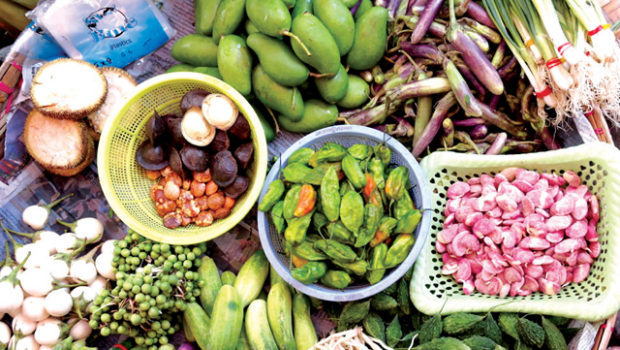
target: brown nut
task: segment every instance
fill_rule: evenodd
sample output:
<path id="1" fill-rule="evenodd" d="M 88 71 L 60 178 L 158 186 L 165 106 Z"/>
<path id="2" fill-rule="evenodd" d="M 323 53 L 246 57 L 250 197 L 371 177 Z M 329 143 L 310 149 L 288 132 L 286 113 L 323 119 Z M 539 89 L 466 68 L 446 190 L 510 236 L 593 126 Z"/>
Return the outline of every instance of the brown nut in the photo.
<path id="1" fill-rule="evenodd" d="M 174 182 L 177 186 L 181 187 L 183 185 L 183 181 L 181 177 L 177 174 L 173 172 L 166 177 L 166 181 L 168 182 L 170 181 Z"/>
<path id="2" fill-rule="evenodd" d="M 159 189 L 163 190 L 163 186 L 156 183 L 151 186 L 149 193 L 151 199 L 154 200 L 155 200 L 155 194 L 158 189 Z"/>
<path id="3" fill-rule="evenodd" d="M 190 191 L 195 198 L 197 198 L 203 196 L 205 192 L 206 188 L 206 184 L 201 182 L 199 182 L 194 179 L 191 183 L 191 186 Z"/>
<path id="4" fill-rule="evenodd" d="M 195 219 L 195 224 L 199 226 L 203 226 L 204 227 L 209 226 L 213 223 L 214 219 L 213 214 L 209 211 L 201 211 Z"/>
<path id="5" fill-rule="evenodd" d="M 162 217 L 171 212 L 175 211 L 177 207 L 176 202 L 172 200 L 166 200 L 165 202 L 156 204 L 156 210 L 158 214 L 158 215 Z"/>
<path id="6" fill-rule="evenodd" d="M 209 208 L 212 210 L 216 210 L 224 206 L 225 198 L 224 200 L 224 195 L 220 192 L 218 191 L 207 198 Z"/>
<path id="7" fill-rule="evenodd" d="M 156 203 L 162 203 L 166 201 L 167 199 L 164 193 L 163 189 L 158 188 L 158 189 L 154 192 L 153 199 L 155 202 Z"/>
<path id="8" fill-rule="evenodd" d="M 193 219 L 190 217 L 185 215 L 181 215 L 181 226 L 185 227 L 192 223 Z"/>
<path id="9" fill-rule="evenodd" d="M 195 199 L 197 204 L 201 211 L 209 210 L 208 209 L 208 201 L 206 196 L 202 196 Z"/>
<path id="10" fill-rule="evenodd" d="M 209 181 L 206 185 L 205 193 L 208 197 L 209 196 L 217 192 L 219 187 L 218 186 L 214 181 Z"/>
<path id="11" fill-rule="evenodd" d="M 182 210 L 184 215 L 189 217 L 191 218 L 195 217 L 200 213 L 200 209 L 196 201 L 197 200 L 191 200 L 183 203 Z"/>
<path id="12" fill-rule="evenodd" d="M 193 178 L 194 180 L 202 183 L 206 183 L 212 180 L 211 176 L 210 169 L 208 169 L 202 172 L 193 172 Z"/>
<path id="13" fill-rule="evenodd" d="M 168 181 L 163 189 L 165 197 L 170 200 L 177 200 L 180 194 L 180 190 L 179 186 L 172 181 Z"/>
<path id="14" fill-rule="evenodd" d="M 237 200 L 231 197 L 226 196 L 225 199 L 224 208 L 232 209 L 234 206 Z"/>
<path id="15" fill-rule="evenodd" d="M 216 210 L 215 211 L 213 215 L 214 219 L 221 219 L 226 217 L 230 214 L 231 210 L 229 208 L 225 208 L 223 207 Z"/>
<path id="16" fill-rule="evenodd" d="M 172 229 L 176 228 L 180 226 L 182 222 L 182 218 L 180 212 L 176 211 L 166 214 L 163 218 L 163 223 L 165 227 Z"/>
<path id="17" fill-rule="evenodd" d="M 169 166 L 166 167 L 160 171 L 162 177 L 166 177 L 170 175 L 172 173 L 174 173 L 171 167 Z"/>
<path id="18" fill-rule="evenodd" d="M 146 177 L 150 180 L 157 180 L 161 175 L 161 171 L 146 170 Z"/>
<path id="19" fill-rule="evenodd" d="M 183 182 L 182 187 L 183 185 L 183 189 L 189 191 L 191 187 L 191 184 L 192 180 L 186 179 L 184 179 Z"/>

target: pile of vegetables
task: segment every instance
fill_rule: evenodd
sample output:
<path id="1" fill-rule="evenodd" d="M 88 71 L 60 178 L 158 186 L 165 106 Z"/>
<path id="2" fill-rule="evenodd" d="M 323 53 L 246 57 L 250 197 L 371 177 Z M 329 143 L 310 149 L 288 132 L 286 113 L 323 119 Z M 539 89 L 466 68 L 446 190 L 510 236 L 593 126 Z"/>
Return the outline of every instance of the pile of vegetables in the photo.
<path id="1" fill-rule="evenodd" d="M 355 283 L 355 279 L 364 279 L 371 284 L 379 283 L 387 270 L 395 267 L 406 259 L 415 241 L 413 233 L 422 216 L 420 211 L 416 209 L 408 190 L 409 172 L 406 166 L 390 167 L 391 151 L 385 144 L 379 144 L 374 147 L 364 144 L 355 144 L 347 148 L 337 143 L 328 142 L 319 149 L 301 148 L 291 155 L 282 171 L 283 180 L 277 179 L 270 184 L 268 191 L 259 205 L 259 210 L 270 213 L 272 222 L 279 234 L 283 235 L 285 247 L 294 267 L 290 272 L 294 278 L 307 284 L 320 282 L 330 288 L 343 289 Z"/>
<path id="2" fill-rule="evenodd" d="M 620 48 L 598 2 L 573 0 L 496 1 L 484 0 L 484 4 L 495 25 L 521 66 L 533 87 L 537 97 L 550 107 L 555 108 L 559 120 L 582 113 L 603 115 L 617 122 L 620 118 Z"/>
<path id="3" fill-rule="evenodd" d="M 130 230 L 126 237 L 113 244 L 111 264 L 114 270 L 115 283 L 100 292 L 94 299 L 93 304 L 90 308 L 91 316 L 89 324 L 92 329 L 97 330 L 103 336 L 114 334 L 127 335 L 133 338 L 138 345 L 151 349 L 157 349 L 159 345 L 166 345 L 169 341 L 169 337 L 181 328 L 177 316 L 186 309 L 188 303 L 198 300 L 201 290 L 201 280 L 197 271 L 201 262 L 200 257 L 206 249 L 205 243 L 195 246 L 176 246 L 154 242 L 143 237 Z"/>
<path id="4" fill-rule="evenodd" d="M 318 341 L 310 315 L 310 304 L 308 298 L 302 294 L 292 292 L 290 287 L 271 269 L 263 252 L 259 249 L 243 265 L 236 276 L 232 271 L 224 271 L 221 276 L 211 257 L 203 257 L 199 272 L 204 283 L 199 298 L 200 303 L 194 302 L 188 304 L 184 312 L 183 323 L 185 335 L 189 341 L 196 342 L 201 349 L 220 349 L 224 350 L 245 349 L 309 349 Z M 270 275 L 270 287 L 267 295 L 263 291 L 263 286 Z"/>
<path id="5" fill-rule="evenodd" d="M 371 1 L 300 0 L 296 1 L 268 0 L 205 0 L 195 3 L 196 32 L 178 40 L 172 48 L 172 57 L 183 63 L 173 67 L 168 71 L 194 71 L 212 75 L 225 81 L 247 97 L 255 96 L 254 106 L 264 105 L 282 128 L 289 131 L 306 133 L 335 124 L 338 117 L 338 107 L 347 109 L 359 107 L 368 100 L 369 85 L 354 72 L 372 68 L 383 56 L 387 39 L 386 30 L 388 11 L 382 7 L 373 7 Z"/>
<path id="6" fill-rule="evenodd" d="M 383 61 L 362 74 L 372 84 L 372 100 L 362 108 L 339 113 L 346 123 L 373 126 L 397 138 L 406 145 L 410 145 L 415 156 L 423 156 L 427 150 L 447 150 L 493 154 L 514 152 L 525 153 L 535 151 L 543 145 L 550 149 L 558 148 L 541 114 L 537 113 L 537 107 L 527 83 L 520 78 L 516 58 L 507 55 L 506 46 L 485 10 L 474 1 L 455 1 L 431 0 L 427 1 L 390 1 L 389 8 L 391 16 L 387 54 Z"/>
<path id="7" fill-rule="evenodd" d="M 0 223 L 14 249 L 14 261 L 10 254 L 8 240 L 5 245 L 6 257 L 0 270 L 0 315 L 9 314 L 12 318 L 11 327 L 0 321 L 0 347 L 15 349 L 57 349 L 61 350 L 74 348 L 87 349 L 85 340 L 92 333 L 88 323 L 89 308 L 98 293 L 106 288 L 109 279 L 114 279 L 110 256 L 114 241 L 108 241 L 91 249 L 87 254 L 78 257 L 91 244 L 99 242 L 103 235 L 103 224 L 95 218 L 82 218 L 73 223 L 59 222 L 68 226 L 73 231 L 61 234 L 43 229 L 47 223 L 50 205 L 35 205 L 25 209 L 23 213 L 23 221 L 38 231 L 31 233 L 24 233 L 9 229 Z M 21 244 L 12 235 L 18 235 L 31 239 L 33 243 Z M 92 259 L 99 250 L 98 258 Z"/>

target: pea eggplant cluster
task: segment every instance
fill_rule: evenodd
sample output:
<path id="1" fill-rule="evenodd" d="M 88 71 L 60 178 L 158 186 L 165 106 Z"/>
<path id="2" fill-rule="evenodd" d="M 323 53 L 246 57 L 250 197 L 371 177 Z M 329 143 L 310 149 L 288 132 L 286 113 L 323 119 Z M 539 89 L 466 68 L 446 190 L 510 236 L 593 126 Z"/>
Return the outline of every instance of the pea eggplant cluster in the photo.
<path id="1" fill-rule="evenodd" d="M 259 210 L 270 213 L 271 221 L 279 234 L 283 235 L 284 245 L 294 267 L 291 272 L 294 278 L 306 284 L 319 282 L 327 287 L 343 289 L 357 281 L 365 280 L 371 284 L 379 283 L 387 270 L 397 266 L 405 260 L 415 241 L 413 233 L 421 218 L 421 212 L 417 210 L 408 190 L 410 185 L 408 169 L 403 166 L 390 166 L 391 150 L 384 144 L 375 145 L 356 144 L 346 148 L 339 144 L 328 142 L 316 151 L 310 148 L 300 148 L 291 155 L 282 171 L 282 178 L 271 183 L 259 206 Z"/>
<path id="2" fill-rule="evenodd" d="M 361 6 L 355 1 L 312 0 L 199 0 L 195 6 L 196 32 L 179 39 L 172 48 L 171 56 L 182 63 L 173 67 L 168 71 L 195 71 L 214 76 L 225 81 L 246 97 L 255 97 L 254 106 L 263 105 L 275 114 L 279 125 L 287 131 L 307 133 L 334 124 L 338 117 L 338 107 L 349 109 L 359 107 L 367 101 L 370 92 L 368 83 L 354 72 L 370 69 L 378 63 L 383 56 L 387 42 L 388 9 L 381 7 L 374 7 L 370 1 L 364 1 Z"/>

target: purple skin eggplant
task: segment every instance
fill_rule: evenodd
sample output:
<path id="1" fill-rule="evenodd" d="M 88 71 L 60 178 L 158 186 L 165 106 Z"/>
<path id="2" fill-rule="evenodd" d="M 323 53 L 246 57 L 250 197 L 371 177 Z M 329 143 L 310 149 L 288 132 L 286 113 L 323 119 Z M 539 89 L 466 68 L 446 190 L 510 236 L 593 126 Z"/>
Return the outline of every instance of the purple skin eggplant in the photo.
<path id="1" fill-rule="evenodd" d="M 480 5 L 474 1 L 469 1 L 467 12 L 471 18 L 484 25 L 493 29 L 496 29 L 496 27 L 492 20 L 484 8 Z"/>
<path id="2" fill-rule="evenodd" d="M 457 59 L 453 61 L 456 66 L 467 82 L 472 85 L 472 86 L 477 92 L 483 96 L 486 95 L 486 90 L 484 87 L 473 74 L 467 65 L 460 59 Z"/>
<path id="3" fill-rule="evenodd" d="M 400 43 L 401 48 L 410 56 L 416 58 L 427 58 L 432 60 L 436 62 L 436 64 L 441 64 L 443 55 L 438 49 L 434 46 L 423 44 L 412 44 L 411 42 L 405 41 Z"/>
<path id="4" fill-rule="evenodd" d="M 443 3 L 443 0 L 429 0 L 425 6 L 424 11 L 420 15 L 418 23 L 414 29 L 411 36 L 411 43 L 417 44 L 426 34 L 433 20 L 436 16 L 440 8 Z"/>
<path id="5" fill-rule="evenodd" d="M 506 50 L 506 42 L 502 40 L 498 46 L 491 60 L 491 64 L 495 67 L 498 68 L 501 63 L 504 59 Z M 501 76 L 501 72 L 497 72 L 500 73 L 500 78 Z"/>
<path id="6" fill-rule="evenodd" d="M 517 67 L 517 63 L 518 63 L 515 57 L 512 57 L 507 63 L 498 70 L 498 73 L 501 78 L 504 79 L 509 75 L 514 72 L 515 68 Z"/>
<path id="7" fill-rule="evenodd" d="M 492 109 L 487 105 L 478 101 L 478 104 L 482 111 L 482 118 L 489 123 L 494 125 L 503 130 L 507 132 L 516 138 L 520 140 L 525 140 L 527 137 L 527 131 L 521 126 L 514 125 L 512 121 L 504 114 L 498 111 Z"/>
<path id="8" fill-rule="evenodd" d="M 467 119 L 457 120 L 453 121 L 454 126 L 459 127 L 474 127 L 479 125 L 483 125 L 487 122 L 484 119 L 480 118 L 465 118 Z"/>
<path id="9" fill-rule="evenodd" d="M 485 125 L 476 125 L 470 132 L 470 134 L 473 139 L 479 139 L 483 138 L 487 135 L 488 131 L 488 127 Z"/>
<path id="10" fill-rule="evenodd" d="M 398 122 L 397 124 L 385 124 L 374 126 L 374 128 L 395 137 L 408 137 L 406 138 L 412 137 L 414 133 L 414 129 L 412 125 L 407 121 L 403 118 L 395 117 Z"/>
<path id="11" fill-rule="evenodd" d="M 501 154 L 510 152 L 521 153 L 530 153 L 535 151 L 541 146 L 542 142 L 541 140 L 528 141 L 508 140 L 500 152 Z"/>
<path id="12" fill-rule="evenodd" d="M 394 100 L 404 100 L 415 97 L 426 96 L 450 91 L 451 89 L 448 79 L 440 77 L 434 77 L 426 79 L 414 81 L 400 86 L 392 90 L 392 94 L 391 98 Z"/>
<path id="13" fill-rule="evenodd" d="M 464 61 L 481 83 L 492 93 L 496 95 L 501 95 L 504 90 L 503 82 L 497 71 L 484 53 L 476 44 L 472 39 L 465 34 L 461 26 L 457 23 L 454 11 L 454 0 L 450 0 L 450 24 L 446 36 L 449 42 L 453 45 L 455 49 L 461 53 Z"/>
<path id="14" fill-rule="evenodd" d="M 459 20 L 471 28 L 491 42 L 495 44 L 499 44 L 502 40 L 501 35 L 491 28 L 484 25 L 470 18 L 464 17 Z"/>
<path id="15" fill-rule="evenodd" d="M 539 136 L 547 149 L 549 150 L 553 150 L 560 149 L 561 147 L 558 143 L 555 138 L 551 133 L 548 127 L 544 127 Z"/>
<path id="16" fill-rule="evenodd" d="M 443 67 L 453 92 L 459 104 L 463 109 L 466 115 L 472 117 L 478 117 L 482 116 L 482 112 L 467 83 L 453 62 L 448 59 L 444 59 L 443 63 Z"/>
<path id="17" fill-rule="evenodd" d="M 506 142 L 508 137 L 506 133 L 502 132 L 503 133 L 499 133 L 491 145 L 484 154 L 492 155 L 495 155 L 500 154 Z"/>
<path id="18" fill-rule="evenodd" d="M 491 109 L 496 110 L 498 106 L 502 96 L 498 95 L 492 95 L 488 105 Z"/>
<path id="19" fill-rule="evenodd" d="M 434 20 L 428 28 L 428 33 L 438 38 L 443 39 L 445 36 L 447 30 L 446 26 Z M 408 28 L 414 30 L 419 22 L 419 18 L 416 13 L 416 15 L 405 17 L 400 17 L 405 20 L 405 24 L 406 24 Z"/>
<path id="20" fill-rule="evenodd" d="M 416 157 L 420 156 L 424 150 L 425 150 L 435 137 L 442 126 L 443 121 L 452 107 L 457 104 L 456 98 L 452 92 L 450 92 L 440 99 L 437 104 L 429 122 L 424 129 L 417 142 L 412 149 L 412 154 Z"/>
<path id="21" fill-rule="evenodd" d="M 476 152 L 474 153 L 480 154 L 482 153 L 470 136 L 470 135 L 463 131 L 459 131 L 455 132 L 455 138 L 462 142 L 463 143 L 471 145 L 472 149 Z"/>
<path id="22" fill-rule="evenodd" d="M 385 103 L 369 109 L 360 109 L 339 114 L 341 119 L 342 117 L 348 124 L 361 125 L 365 126 L 382 123 L 386 118 L 387 116 L 392 114 L 396 112 L 401 105 L 396 101 L 392 101 L 387 107 Z"/>

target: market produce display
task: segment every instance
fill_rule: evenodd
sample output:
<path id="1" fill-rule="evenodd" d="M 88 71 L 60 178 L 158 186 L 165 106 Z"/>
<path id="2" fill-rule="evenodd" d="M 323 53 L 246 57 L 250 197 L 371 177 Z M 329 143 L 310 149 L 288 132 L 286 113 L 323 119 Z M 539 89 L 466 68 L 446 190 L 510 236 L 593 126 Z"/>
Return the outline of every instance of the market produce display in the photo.
<path id="1" fill-rule="evenodd" d="M 334 124 L 338 118 L 338 107 L 347 109 L 361 107 L 369 98 L 369 85 L 356 73 L 374 67 L 383 56 L 387 40 L 388 10 L 383 7 L 374 7 L 369 1 L 360 6 L 352 1 L 343 2 L 325 0 L 288 2 L 279 0 L 261 1 L 250 0 L 246 1 L 208 1 L 206 5 L 195 6 L 197 33 L 180 38 L 172 48 L 172 57 L 183 63 L 172 67 L 168 71 L 192 71 L 204 73 L 222 79 L 247 97 L 253 95 L 256 99 L 254 105 L 264 105 L 280 127 L 287 131 L 308 133 Z"/>
<path id="2" fill-rule="evenodd" d="M 291 271 L 292 277 L 306 284 L 317 283 L 336 289 L 343 289 L 361 280 L 373 284 L 379 282 L 387 271 L 403 262 L 408 255 L 415 241 L 413 233 L 422 216 L 409 194 L 409 173 L 407 167 L 390 165 L 391 151 L 384 143 L 376 145 L 356 144 L 347 148 L 329 141 L 316 151 L 310 148 L 300 148 L 287 159 L 287 165 L 282 170 L 282 178 L 272 182 L 257 209 L 270 213 L 271 220 L 277 232 L 283 236 L 285 247 L 294 267 Z"/>
<path id="3" fill-rule="evenodd" d="M 442 274 L 451 275 L 463 286 L 464 294 L 470 294 L 476 291 L 487 295 L 512 296 L 526 296 L 538 291 L 550 295 L 558 293 L 563 285 L 585 281 L 590 271 L 590 267 L 601 251 L 596 228 L 599 218 L 599 206 L 597 196 L 589 192 L 576 173 L 568 170 L 561 175 L 531 171 L 519 168 L 507 168 L 493 177 L 485 173 L 466 182 L 455 182 L 448 187 L 443 230 L 438 233 L 435 246 L 443 261 Z"/>
<path id="4" fill-rule="evenodd" d="M 165 227 L 172 228 L 194 224 L 198 226 L 210 226 L 214 220 L 228 217 L 237 200 L 248 188 L 249 180 L 244 171 L 252 164 L 254 147 L 250 135 L 250 127 L 244 116 L 239 114 L 236 105 L 226 96 L 197 89 L 189 92 L 183 96 L 180 107 L 184 114 L 182 118 L 173 114 L 159 116 L 156 111 L 148 121 L 146 128 L 148 137 L 136 152 L 136 162 L 145 169 L 148 178 L 156 181 L 151 188 L 150 195 Z"/>
<path id="5" fill-rule="evenodd" d="M 520 78 L 516 60 L 506 52 L 506 47 L 485 11 L 474 1 L 445 2 L 441 1 L 393 1 L 389 11 L 394 20 L 390 21 L 388 49 L 383 60 L 363 73 L 362 77 L 372 84 L 371 90 L 372 98 L 363 108 L 341 112 L 340 117 L 347 123 L 372 126 L 397 138 L 404 144 L 410 146 L 414 155 L 420 157 L 433 150 L 494 154 L 531 152 L 540 149 L 542 145 L 549 149 L 559 148 L 546 125 L 544 116 L 539 114 L 527 82 Z"/>

